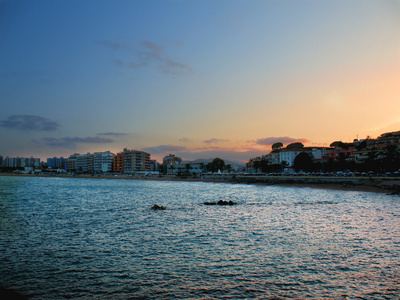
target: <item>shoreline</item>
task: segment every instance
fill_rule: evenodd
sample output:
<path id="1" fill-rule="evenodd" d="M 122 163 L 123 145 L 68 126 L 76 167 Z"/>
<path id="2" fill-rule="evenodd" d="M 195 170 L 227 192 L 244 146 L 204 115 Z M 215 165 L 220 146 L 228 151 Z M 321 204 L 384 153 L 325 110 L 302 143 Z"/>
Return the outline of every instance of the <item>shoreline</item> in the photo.
<path id="1" fill-rule="evenodd" d="M 104 179 L 118 180 L 120 179 L 129 180 L 162 181 L 189 182 L 221 183 L 238 184 L 249 184 L 273 186 L 321 189 L 347 191 L 355 191 L 392 194 L 400 194 L 400 178 L 382 177 L 371 178 L 367 177 L 323 177 L 317 176 L 313 177 L 297 176 L 235 176 L 207 175 L 202 178 L 181 176 L 183 177 L 167 175 L 161 176 L 146 176 L 114 175 L 91 175 L 81 174 L 77 175 L 61 174 L 22 174 L 0 173 L 0 176 L 19 177 L 63 178 Z"/>

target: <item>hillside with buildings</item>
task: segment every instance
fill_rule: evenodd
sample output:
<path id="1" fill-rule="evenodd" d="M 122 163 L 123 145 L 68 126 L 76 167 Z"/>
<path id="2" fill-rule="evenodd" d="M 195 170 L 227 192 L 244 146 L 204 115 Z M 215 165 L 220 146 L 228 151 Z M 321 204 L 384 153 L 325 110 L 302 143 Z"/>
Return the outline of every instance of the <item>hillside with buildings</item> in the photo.
<path id="1" fill-rule="evenodd" d="M 300 143 L 293 143 L 283 147 L 282 143 L 277 143 L 273 145 L 271 152 L 267 155 L 250 159 L 246 167 L 248 172 L 254 173 L 261 172 L 265 173 L 272 172 L 289 172 L 287 173 L 302 172 L 363 172 L 386 173 L 398 172 L 400 168 L 400 131 L 395 132 L 385 133 L 375 139 L 369 138 L 361 140 L 356 139 L 351 143 L 346 143 L 339 141 L 332 142 L 330 147 L 305 147 Z"/>

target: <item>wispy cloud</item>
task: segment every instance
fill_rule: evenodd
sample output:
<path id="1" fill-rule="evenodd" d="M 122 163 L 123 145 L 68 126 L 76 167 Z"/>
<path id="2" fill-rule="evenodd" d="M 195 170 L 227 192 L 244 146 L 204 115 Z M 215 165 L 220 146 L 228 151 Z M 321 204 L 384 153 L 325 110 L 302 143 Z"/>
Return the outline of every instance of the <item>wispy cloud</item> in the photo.
<path id="1" fill-rule="evenodd" d="M 100 41 L 95 41 L 94 43 L 104 47 L 109 48 L 113 50 L 128 49 L 130 49 L 130 46 L 127 44 L 125 44 L 118 42 L 107 40 L 98 40 Z"/>
<path id="2" fill-rule="evenodd" d="M 229 140 L 223 139 L 211 138 L 211 139 L 203 141 L 203 142 L 207 144 L 216 143 L 222 143 L 229 142 Z"/>
<path id="3" fill-rule="evenodd" d="M 155 63 L 161 71 L 166 74 L 181 75 L 193 72 L 189 65 L 174 60 L 165 53 L 165 47 L 152 41 L 148 40 L 141 41 L 137 48 L 128 44 L 107 40 L 95 41 L 96 44 L 114 51 L 127 51 L 134 55 L 134 61 L 126 62 L 120 59 L 114 59 L 113 61 L 118 67 L 128 66 L 132 69 L 136 69 L 146 67 Z"/>
<path id="4" fill-rule="evenodd" d="M 96 135 L 101 136 L 126 136 L 130 134 L 126 133 L 121 133 L 111 132 L 107 132 L 105 133 L 99 133 Z"/>
<path id="5" fill-rule="evenodd" d="M 66 137 L 62 138 L 44 138 L 40 140 L 34 140 L 34 142 L 47 145 L 47 146 L 64 148 L 69 149 L 76 149 L 78 143 L 94 143 L 98 144 L 107 143 L 112 143 L 115 141 L 114 140 L 106 138 L 96 137 L 87 137 L 83 138 L 77 137 Z"/>
<path id="6" fill-rule="evenodd" d="M 13 115 L 4 120 L 0 121 L 0 126 L 11 129 L 23 130 L 44 131 L 53 131 L 57 130 L 61 125 L 56 122 L 51 120 L 40 116 L 32 115 Z"/>
<path id="7" fill-rule="evenodd" d="M 183 151 L 187 150 L 187 148 L 183 146 L 167 145 L 161 145 L 159 146 L 144 148 L 141 150 L 148 152 L 152 154 L 159 154 L 168 153 L 172 152 Z"/>
<path id="8" fill-rule="evenodd" d="M 188 138 L 184 137 L 178 140 L 181 142 L 188 142 L 192 141 Z"/>
<path id="9" fill-rule="evenodd" d="M 269 137 L 267 138 L 259 139 L 255 141 L 256 144 L 261 145 L 271 145 L 275 143 L 280 142 L 284 144 L 284 145 L 296 142 L 307 143 L 310 141 L 304 138 L 300 138 L 282 137 Z"/>
<path id="10" fill-rule="evenodd" d="M 124 64 L 122 60 L 117 59 L 113 59 L 113 61 L 117 66 L 122 67 L 124 66 Z"/>
<path id="11" fill-rule="evenodd" d="M 197 159 L 202 158 L 206 159 L 219 157 L 220 158 L 230 160 L 235 160 L 243 162 L 248 162 L 249 158 L 264 155 L 266 154 L 265 151 L 261 151 L 257 149 L 252 150 L 240 151 L 240 149 L 234 150 L 236 149 L 223 150 L 225 149 L 208 149 L 210 150 L 196 151 L 181 151 L 176 153 L 176 155 L 188 160 L 193 160 Z"/>

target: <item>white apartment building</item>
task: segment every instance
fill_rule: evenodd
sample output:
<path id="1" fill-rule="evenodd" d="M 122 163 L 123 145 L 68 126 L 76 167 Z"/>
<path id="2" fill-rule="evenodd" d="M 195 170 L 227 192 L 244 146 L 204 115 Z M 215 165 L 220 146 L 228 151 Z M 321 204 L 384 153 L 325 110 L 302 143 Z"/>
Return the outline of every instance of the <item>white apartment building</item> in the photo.
<path id="1" fill-rule="evenodd" d="M 324 156 L 330 150 L 327 148 L 322 148 L 324 147 L 320 148 L 314 148 L 292 149 L 281 149 L 279 153 L 278 160 L 279 164 L 281 164 L 284 160 L 288 165 L 288 167 L 292 167 L 294 163 L 296 156 L 303 152 L 305 152 L 311 155 L 314 160 L 322 160 Z"/>
<path id="2" fill-rule="evenodd" d="M 94 155 L 94 159 L 93 164 L 94 168 L 94 172 L 98 173 L 107 172 L 111 172 L 113 169 L 113 162 L 115 155 L 109 151 L 105 151 L 107 152 L 95 152 Z"/>

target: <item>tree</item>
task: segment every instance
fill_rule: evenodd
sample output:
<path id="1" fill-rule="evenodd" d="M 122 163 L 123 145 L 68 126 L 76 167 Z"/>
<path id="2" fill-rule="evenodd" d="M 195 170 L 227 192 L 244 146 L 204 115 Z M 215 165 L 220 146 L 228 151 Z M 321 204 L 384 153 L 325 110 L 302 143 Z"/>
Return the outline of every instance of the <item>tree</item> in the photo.
<path id="1" fill-rule="evenodd" d="M 339 146 L 340 147 L 343 142 L 341 141 L 334 141 L 336 142 L 332 142 L 330 145 L 330 147 L 334 147 L 335 148 Z"/>
<path id="2" fill-rule="evenodd" d="M 165 175 L 167 172 L 167 165 L 163 164 L 162 163 L 159 167 L 159 172 L 161 176 L 161 174 Z"/>
<path id="3" fill-rule="evenodd" d="M 304 148 L 304 145 L 300 142 L 296 142 L 292 143 L 286 146 L 286 149 L 300 149 Z"/>
<path id="4" fill-rule="evenodd" d="M 190 169 L 191 165 L 188 163 L 185 165 L 186 169 L 186 173 L 189 174 Z"/>
<path id="5" fill-rule="evenodd" d="M 395 145 L 388 145 L 384 150 L 383 155 L 382 164 L 385 171 L 391 171 L 389 172 L 398 171 L 400 167 L 400 153 L 398 147 Z"/>
<path id="6" fill-rule="evenodd" d="M 307 172 L 312 170 L 313 166 L 312 157 L 309 153 L 305 152 L 301 152 L 295 157 L 293 166 L 296 172 L 297 172 L 300 170 L 305 171 Z"/>
<path id="7" fill-rule="evenodd" d="M 263 157 L 261 160 L 260 164 L 261 172 L 266 173 L 268 170 L 270 166 L 269 165 L 267 160 Z"/>
<path id="8" fill-rule="evenodd" d="M 280 164 L 281 168 L 282 173 L 283 172 L 285 168 L 289 165 L 288 162 L 284 161 L 283 160 Z"/>
<path id="9" fill-rule="evenodd" d="M 365 162 L 365 166 L 367 170 L 377 172 L 379 168 L 379 164 L 378 159 L 379 154 L 377 150 L 376 149 L 372 149 L 372 150 L 368 152 L 368 157 L 366 161 Z"/>
<path id="10" fill-rule="evenodd" d="M 350 147 L 354 147 L 354 143 L 345 143 L 341 141 L 336 141 L 332 143 L 331 142 L 330 147 L 332 147 L 346 149 L 348 149 Z"/>
<path id="11" fill-rule="evenodd" d="M 272 145 L 272 150 L 276 150 L 282 148 L 283 147 L 283 143 L 279 142 L 277 142 Z"/>
<path id="12" fill-rule="evenodd" d="M 213 172 L 217 172 L 219 170 L 223 170 L 225 165 L 225 164 L 224 160 L 223 160 L 219 158 L 215 158 L 212 162 L 211 164 L 212 166 L 212 170 Z"/>

